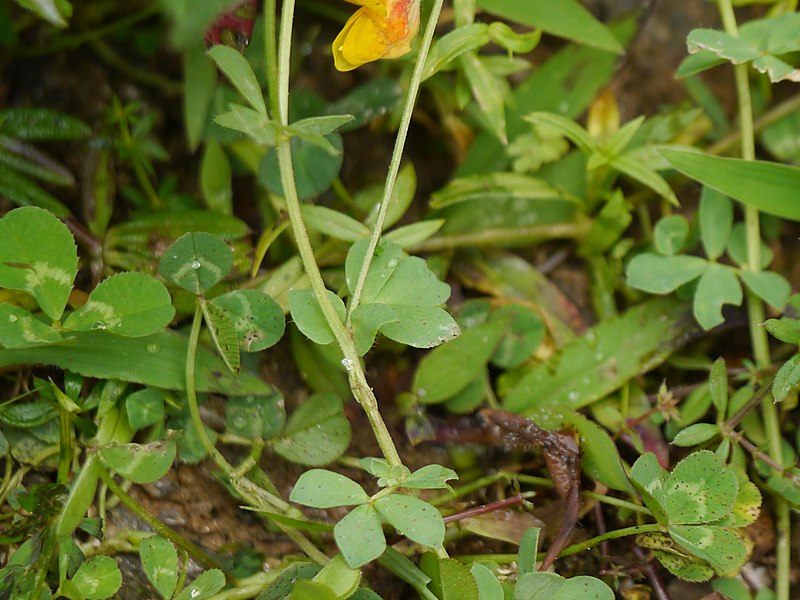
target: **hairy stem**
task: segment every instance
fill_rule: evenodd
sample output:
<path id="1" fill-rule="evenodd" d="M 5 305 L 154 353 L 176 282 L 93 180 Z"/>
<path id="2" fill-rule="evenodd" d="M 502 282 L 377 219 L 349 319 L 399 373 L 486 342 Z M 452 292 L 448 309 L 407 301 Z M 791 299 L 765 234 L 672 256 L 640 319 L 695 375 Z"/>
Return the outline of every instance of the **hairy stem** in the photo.
<path id="1" fill-rule="evenodd" d="M 289 138 L 283 138 L 277 145 L 278 160 L 286 204 L 299 254 L 323 314 L 344 356 L 343 363 L 348 371 L 350 386 L 356 399 L 365 411 L 384 457 L 393 466 L 401 466 L 402 462 L 389 432 L 380 414 L 375 396 L 367 381 L 352 339 L 333 306 L 318 267 L 301 213 L 296 187 Z M 288 125 L 288 108 L 291 41 L 295 0 L 285 0 L 283 4 L 278 59 L 277 88 L 278 120 L 283 126 Z"/>
<path id="2" fill-rule="evenodd" d="M 565 548 L 559 554 L 559 558 L 577 554 L 590 549 L 605 541 L 644 533 L 663 532 L 665 528 L 659 524 L 644 524 L 611 531 L 606 533 L 569 546 Z M 539 553 L 544 557 L 545 553 Z"/>
<path id="3" fill-rule="evenodd" d="M 790 571 L 791 563 L 790 530 L 791 525 L 789 504 L 777 495 L 773 498 L 775 502 L 777 535 L 776 552 L 776 600 L 788 600 L 790 596 Z M 735 78 L 738 98 L 742 159 L 755 160 L 755 146 L 752 107 L 747 64 L 734 65 Z M 763 326 L 765 315 L 763 302 L 748 288 L 747 293 L 749 326 L 756 367 L 767 368 L 771 363 L 767 334 Z M 761 267 L 759 212 L 755 207 L 745 205 L 745 224 L 749 271 L 758 272 Z M 782 464 L 781 432 L 778 412 L 772 397 L 769 393 L 762 401 L 762 415 L 769 439 L 771 459 Z M 724 27 L 728 34 L 738 37 L 738 28 L 731 0 L 719 0 L 719 8 Z"/>
<path id="4" fill-rule="evenodd" d="M 225 568 L 200 548 L 164 524 L 158 519 L 152 515 L 122 488 L 105 469 L 100 469 L 100 476 L 111 492 L 115 494 L 126 507 L 158 534 L 167 539 L 185 551 L 206 568 L 216 568 L 225 572 Z M 227 572 L 226 577 L 231 581 L 235 581 Z"/>
<path id="5" fill-rule="evenodd" d="M 434 0 L 428 22 L 421 43 L 415 66 L 406 96 L 405 103 L 385 184 L 376 219 L 371 234 L 368 247 L 361 266 L 358 279 L 349 304 L 346 323 L 349 325 L 352 313 L 358 307 L 368 271 L 383 230 L 391 198 L 400 166 L 413 113 L 427 58 L 441 11 L 443 0 Z"/>

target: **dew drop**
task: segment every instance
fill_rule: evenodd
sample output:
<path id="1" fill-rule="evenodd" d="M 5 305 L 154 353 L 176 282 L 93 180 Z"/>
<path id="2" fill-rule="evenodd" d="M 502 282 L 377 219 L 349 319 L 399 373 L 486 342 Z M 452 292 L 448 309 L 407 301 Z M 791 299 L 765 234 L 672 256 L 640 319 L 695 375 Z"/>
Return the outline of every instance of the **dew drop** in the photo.
<path id="1" fill-rule="evenodd" d="M 245 427 L 247 425 L 248 421 L 247 417 L 242 416 L 238 416 L 233 419 L 233 424 L 237 429 L 241 429 Z"/>
<path id="2" fill-rule="evenodd" d="M 10 316 L 9 314 L 9 321 L 12 322 L 12 323 L 17 322 L 18 318 L 17 315 L 15 315 L 11 314 Z"/>
<path id="3" fill-rule="evenodd" d="M 341 359 L 341 363 L 348 372 L 353 370 L 354 365 L 352 360 L 345 358 Z"/>
<path id="4" fill-rule="evenodd" d="M 96 321 L 91 325 L 91 329 L 94 330 L 105 330 L 107 326 L 106 325 L 103 321 Z"/>
<path id="5" fill-rule="evenodd" d="M 569 401 L 573 402 L 578 400 L 580 394 L 576 391 L 570 391 L 567 396 Z"/>
<path id="6" fill-rule="evenodd" d="M 396 259 L 392 259 L 388 261 L 387 266 L 387 267 L 392 268 L 396 267 L 398 264 L 398 260 Z"/>
<path id="7" fill-rule="evenodd" d="M 200 269 L 202 265 L 199 260 L 195 259 L 190 262 L 190 267 L 195 270 Z"/>
<path id="8" fill-rule="evenodd" d="M 154 343 L 150 343 L 146 345 L 146 351 L 150 353 L 155 353 L 159 352 L 160 348 L 158 344 Z"/>
<path id="9" fill-rule="evenodd" d="M 419 397 L 424 397 L 427 395 L 427 391 L 423 388 L 421 388 L 416 391 L 416 392 Z"/>

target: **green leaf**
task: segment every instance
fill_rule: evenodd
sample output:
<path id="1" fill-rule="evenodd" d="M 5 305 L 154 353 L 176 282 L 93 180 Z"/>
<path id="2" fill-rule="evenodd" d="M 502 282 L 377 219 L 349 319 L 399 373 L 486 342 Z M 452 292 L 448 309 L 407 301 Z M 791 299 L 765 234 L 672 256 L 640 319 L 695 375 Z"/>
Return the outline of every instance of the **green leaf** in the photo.
<path id="1" fill-rule="evenodd" d="M 612 158 L 608 164 L 612 167 L 631 178 L 651 189 L 675 206 L 680 206 L 678 199 L 667 182 L 655 169 L 651 168 L 644 163 L 634 154 L 630 153 Z"/>
<path id="2" fill-rule="evenodd" d="M 173 600 L 204 600 L 218 593 L 225 585 L 225 577 L 222 571 L 218 569 L 211 569 L 204 572 L 193 581 L 176 596 Z"/>
<path id="3" fill-rule="evenodd" d="M 689 234 L 689 224 L 686 218 L 681 215 L 670 215 L 659 220 L 655 226 L 654 235 L 654 245 L 659 254 L 666 256 L 673 256 L 679 253 L 685 244 Z"/>
<path id="4" fill-rule="evenodd" d="M 725 32 L 711 29 L 694 29 L 687 38 L 688 51 L 693 54 L 701 50 L 711 52 L 717 56 L 735 64 L 739 64 L 750 61 L 758 57 L 760 53 L 758 48 L 748 41 L 739 37 L 731 35 Z"/>
<path id="5" fill-rule="evenodd" d="M 431 578 L 430 589 L 438 600 L 479 600 L 479 592 L 477 583 L 466 566 L 452 558 L 439 558 L 431 553 L 425 553 L 420 562 L 422 570 Z"/>
<path id="6" fill-rule="evenodd" d="M 285 320 L 283 311 L 275 300 L 262 292 L 254 290 L 235 290 L 212 299 L 211 304 L 226 311 L 235 329 L 238 339 L 239 348 L 245 352 L 258 352 L 274 345 L 283 336 L 285 329 Z"/>
<path id="7" fill-rule="evenodd" d="M 458 476 L 455 471 L 437 464 L 431 464 L 414 471 L 411 475 L 404 479 L 401 484 L 403 488 L 418 489 L 447 489 L 449 486 L 446 481 L 458 479 Z"/>
<path id="8" fill-rule="evenodd" d="M 365 83 L 360 85 L 342 97 L 327 106 L 327 111 L 331 114 L 349 114 L 355 118 L 341 127 L 340 131 L 349 131 L 362 126 L 374 119 L 387 113 L 397 107 L 402 96 L 401 87 L 395 78 L 381 77 L 376 78 L 372 77 Z"/>
<path id="9" fill-rule="evenodd" d="M 383 240 L 379 245 L 370 266 L 362 292 L 362 302 L 352 314 L 357 348 L 362 354 L 369 350 L 378 331 L 396 341 L 416 347 L 431 347 L 453 338 L 460 333 L 458 326 L 446 311 L 436 306 L 445 302 L 450 294 L 450 286 L 440 281 L 421 258 L 407 256 L 397 244 Z M 345 268 L 347 283 L 350 290 L 355 289 L 369 240 L 362 240 L 354 244 L 347 256 Z"/>
<path id="10" fill-rule="evenodd" d="M 785 400 L 789 393 L 795 389 L 800 383 L 800 354 L 796 354 L 784 363 L 779 369 L 775 376 L 772 386 L 772 391 L 775 401 L 778 402 Z"/>
<path id="11" fill-rule="evenodd" d="M 137 430 L 143 429 L 164 420 L 165 412 L 163 393 L 159 390 L 151 388 L 147 388 L 135 392 L 129 395 L 125 401 L 125 405 L 129 423 L 132 429 Z"/>
<path id="12" fill-rule="evenodd" d="M 728 380 L 727 367 L 724 358 L 720 357 L 714 362 L 709 375 L 709 389 L 712 400 L 717 412 L 718 417 L 722 419 L 727 415 L 729 395 L 728 394 Z"/>
<path id="13" fill-rule="evenodd" d="M 717 157 L 691 152 L 672 150 L 661 150 L 662 155 L 677 169 L 689 177 L 724 194 L 767 213 L 793 220 L 800 220 L 800 206 L 796 201 L 796 191 L 800 186 L 800 168 L 777 163 Z"/>
<path id="14" fill-rule="evenodd" d="M 578 576 L 570 579 L 566 579 L 554 573 L 542 572 L 524 574 L 518 581 L 514 594 L 514 600 L 572 600 L 580 598 L 582 600 L 615 600 L 614 592 L 602 581 L 596 578 L 587 576 Z"/>
<path id="15" fill-rule="evenodd" d="M 800 321 L 785 317 L 779 319 L 768 319 L 765 323 L 765 327 L 770 334 L 781 341 L 791 344 L 800 344 Z"/>
<path id="16" fill-rule="evenodd" d="M 461 336 L 431 351 L 420 362 L 412 386 L 412 390 L 423 404 L 432 404 L 442 402 L 462 390 L 474 380 L 477 374 L 489 361 L 509 328 L 509 321 L 497 319 L 466 330 Z"/>
<path id="17" fill-rule="evenodd" d="M 497 78 L 493 75 L 475 52 L 471 51 L 463 54 L 459 58 L 462 70 L 470 86 L 473 95 L 491 132 L 502 142 L 506 144 L 508 140 L 506 129 L 506 123 L 504 101 L 504 91 Z"/>
<path id="18" fill-rule="evenodd" d="M 510 326 L 506 336 L 501 341 L 491 359 L 492 364 L 504 369 L 511 369 L 519 366 L 526 361 L 541 344 L 545 334 L 545 326 L 540 316 L 533 308 L 521 305 L 508 304 L 493 311 L 492 320 L 503 320 L 510 317 Z"/>
<path id="19" fill-rule="evenodd" d="M 479 563 L 475 563 L 470 567 L 470 572 L 474 579 L 478 587 L 478 591 L 480 600 L 504 600 L 503 587 L 493 573 L 486 567 Z"/>
<path id="20" fill-rule="evenodd" d="M 79 120 L 63 113 L 41 108 L 18 107 L 0 111 L 0 132 L 19 139 L 28 141 L 47 140 L 74 140 L 88 137 L 91 133 L 91 127 Z"/>
<path id="21" fill-rule="evenodd" d="M 317 466 L 330 463 L 343 453 L 350 444 L 351 430 L 349 422 L 342 412 L 342 401 L 336 394 L 329 392 L 312 395 L 290 416 L 283 434 L 274 446 L 275 452 L 290 461 L 311 466 Z"/>
<path id="22" fill-rule="evenodd" d="M 715 260 L 721 256 L 728 244 L 733 226 L 734 221 L 733 206 L 729 198 L 716 190 L 704 186 L 701 197 L 699 211 L 699 224 L 702 244 L 708 259 Z"/>
<path id="23" fill-rule="evenodd" d="M 207 206 L 211 209 L 224 214 L 232 214 L 232 179 L 230 162 L 221 145 L 215 138 L 207 139 L 201 162 L 200 173 L 200 185 Z"/>
<path id="24" fill-rule="evenodd" d="M 351 598 L 355 592 L 361 579 L 361 570 L 350 568 L 346 563 L 342 555 L 337 555 L 314 577 L 313 581 L 317 583 L 325 586 L 333 592 L 335 598 Z"/>
<path id="25" fill-rule="evenodd" d="M 188 147 L 193 152 L 197 149 L 207 123 L 207 116 L 217 82 L 217 70 L 207 54 L 205 48 L 198 39 L 196 43 L 190 45 L 183 54 L 183 110 Z"/>
<path id="26" fill-rule="evenodd" d="M 538 407 L 561 405 L 577 409 L 603 398 L 640 373 L 645 373 L 665 360 L 675 349 L 685 343 L 687 334 L 696 330 L 685 303 L 666 298 L 651 300 L 631 308 L 621 315 L 604 320 L 581 336 L 566 344 L 557 355 L 527 371 L 506 394 L 503 403 L 504 409 L 530 415 Z"/>
<path id="27" fill-rule="evenodd" d="M 23 207 L 31 206 L 45 209 L 62 219 L 70 216 L 70 211 L 66 206 L 27 177 L 20 172 L 0 163 L 0 180 L 3 184 L 2 196 L 18 206 Z"/>
<path id="28" fill-rule="evenodd" d="M 631 481 L 640 493 L 645 504 L 651 511 L 659 523 L 666 523 L 668 519 L 665 507 L 666 499 L 666 489 L 669 479 L 669 474 L 660 466 L 654 453 L 648 452 L 639 457 L 632 467 L 630 475 Z"/>
<path id="29" fill-rule="evenodd" d="M 783 276 L 777 273 L 768 271 L 761 271 L 757 272 L 749 271 L 742 271 L 738 274 L 748 288 L 763 300 L 772 306 L 779 309 L 784 307 L 791 293 L 791 285 Z"/>
<path id="30" fill-rule="evenodd" d="M 165 598 L 171 598 L 176 588 L 179 570 L 177 551 L 172 543 L 159 535 L 153 535 L 141 541 L 139 549 L 142 567 L 149 580 L 160 594 Z"/>
<path id="31" fill-rule="evenodd" d="M 293 502 L 317 508 L 329 508 L 341 506 L 349 506 L 363 504 L 369 501 L 369 497 L 360 485 L 341 474 L 321 469 L 312 469 L 303 473 L 295 484 L 289 499 Z"/>
<path id="32" fill-rule="evenodd" d="M 681 430 L 675 437 L 672 443 L 677 446 L 684 447 L 689 447 L 701 444 L 711 439 L 720 434 L 719 426 L 715 424 L 705 423 L 698 423 L 689 426 Z"/>
<path id="33" fill-rule="evenodd" d="M 55 343 L 62 340 L 61 333 L 37 319 L 29 312 L 19 307 L 5 303 L 0 303 L 0 346 L 11 349 L 22 348 L 28 348 Z"/>
<path id="34" fill-rule="evenodd" d="M 326 345 L 335 341 L 335 337 L 322 312 L 314 291 L 309 288 L 291 290 L 288 296 L 291 315 L 295 324 L 302 333 L 317 344 Z M 346 311 L 343 301 L 335 294 L 329 290 L 325 290 L 342 323 L 344 322 Z"/>
<path id="35" fill-rule="evenodd" d="M 57 345 L 41 347 L 33 349 L 0 350 L 0 366 L 27 364 L 52 365 L 88 377 L 100 379 L 117 379 L 163 389 L 185 390 L 185 364 L 188 344 L 185 336 L 169 330 L 165 330 L 156 334 L 142 338 L 128 338 L 108 335 L 104 332 L 76 332 L 69 335 L 74 345 L 65 346 Z M 240 372 L 237 378 L 229 374 L 223 362 L 202 345 L 197 352 L 196 383 L 198 392 L 214 391 L 228 395 L 269 394 L 273 392 L 272 388 L 259 378 L 248 372 Z"/>
<path id="36" fill-rule="evenodd" d="M 484 23 L 471 23 L 471 24 L 456 28 L 435 41 L 432 45 L 423 72 L 423 81 L 434 75 L 460 55 L 472 50 L 476 50 L 489 43 L 488 25 Z"/>
<path id="37" fill-rule="evenodd" d="M 283 397 L 277 392 L 270 395 L 246 396 L 229 398 L 226 403 L 226 432 L 249 439 L 255 439 L 259 438 L 268 439 L 274 437 L 282 430 L 285 423 L 286 416 Z"/>
<path id="38" fill-rule="evenodd" d="M 308 133 L 312 133 L 321 136 L 327 135 L 339 129 L 354 120 L 353 115 L 347 114 L 329 114 L 329 115 L 309 117 L 294 122 L 290 125 L 290 129 L 297 134 Z"/>
<path id="39" fill-rule="evenodd" d="M 441 515 L 436 508 L 424 501 L 412 496 L 397 494 L 391 494 L 374 501 L 373 506 L 382 519 L 391 525 L 400 533 L 415 542 L 435 548 L 441 547 L 444 539 L 445 525 Z"/>
<path id="40" fill-rule="evenodd" d="M 196 295 L 202 294 L 224 278 L 231 270 L 233 258 L 232 252 L 225 242 L 213 235 L 203 232 L 191 232 L 183 235 L 164 251 L 159 264 L 159 273 L 176 285 Z"/>
<path id="41" fill-rule="evenodd" d="M 345 214 L 327 207 L 308 204 L 303 204 L 301 208 L 303 218 L 309 228 L 339 240 L 354 242 L 369 237 L 370 231 L 367 227 L 355 219 Z"/>
<path id="42" fill-rule="evenodd" d="M 81 565 L 75 573 L 71 581 L 87 600 L 104 599 L 110 597 L 118 591 L 122 583 L 122 575 L 114 559 L 107 556 L 96 556 Z"/>
<path id="43" fill-rule="evenodd" d="M 338 546 L 348 565 L 353 568 L 358 568 L 381 556 L 386 548 L 386 544 L 379 517 L 374 507 L 370 504 L 364 504 L 355 508 L 334 526 L 334 537 Z"/>
<path id="44" fill-rule="evenodd" d="M 634 493 L 618 450 L 610 436 L 599 424 L 576 411 L 566 408 L 558 408 L 558 412 L 562 417 L 565 424 L 575 429 L 581 439 L 582 469 L 587 475 L 612 489 Z"/>
<path id="45" fill-rule="evenodd" d="M 702 275 L 710 265 L 706 260 L 698 257 L 685 255 L 665 256 L 647 253 L 636 255 L 628 264 L 626 270 L 626 279 L 631 286 L 649 293 L 658 294 L 667 294 Z"/>
<path id="46" fill-rule="evenodd" d="M 453 179 L 443 188 L 431 196 L 430 206 L 435 209 L 444 208 L 456 204 L 473 201 L 490 202 L 510 199 L 519 199 L 538 200 L 565 197 L 564 193 L 542 179 L 516 173 L 497 172 L 489 174 L 479 174 Z"/>
<path id="47" fill-rule="evenodd" d="M 523 535 L 519 547 L 518 559 L 519 571 L 519 575 L 524 575 L 528 573 L 536 572 L 538 546 L 541 533 L 541 528 L 537 527 L 530 527 Z"/>
<path id="48" fill-rule="evenodd" d="M 99 453 L 107 467 L 129 480 L 140 484 L 149 483 L 159 480 L 168 472 L 176 457 L 177 447 L 173 438 L 163 441 L 153 442 L 146 444 L 139 444 L 131 443 L 127 444 L 109 445 L 102 448 Z"/>
<path id="49" fill-rule="evenodd" d="M 713 452 L 704 450 L 694 452 L 675 466 L 664 488 L 665 506 L 671 525 L 686 525 L 708 523 L 726 516 L 732 510 L 738 491 L 738 483 L 735 473 L 720 460 Z"/>
<path id="50" fill-rule="evenodd" d="M 224 240 L 235 240 L 245 238 L 249 233 L 248 226 L 241 220 L 233 216 L 207 210 L 189 210 L 187 211 L 162 211 L 150 212 L 135 219 L 126 221 L 109 229 L 106 240 L 107 244 L 110 248 L 134 248 L 147 247 L 155 238 L 160 244 L 177 238 L 190 231 L 202 231 L 216 236 Z"/>
<path id="51" fill-rule="evenodd" d="M 208 54 L 237 90 L 252 107 L 263 115 L 268 114 L 260 86 L 246 58 L 236 50 L 228 46 L 220 44 L 208 50 Z"/>
<path id="52" fill-rule="evenodd" d="M 78 331 L 100 330 L 128 337 L 142 337 L 151 335 L 169 324 L 175 313 L 169 293 L 163 284 L 152 276 L 135 272 L 115 274 L 103 281 L 93 290 L 84 306 L 73 313 L 64 321 L 64 329 Z"/>
<path id="53" fill-rule="evenodd" d="M 524 120 L 537 125 L 542 125 L 550 127 L 561 133 L 571 141 L 585 154 L 590 156 L 599 152 L 599 145 L 585 129 L 571 119 L 558 114 L 545 112 L 533 112 L 524 117 Z"/>
<path id="54" fill-rule="evenodd" d="M 697 321 L 706 331 L 724 322 L 724 318 L 722 314 L 722 306 L 726 304 L 741 305 L 743 294 L 741 286 L 735 272 L 732 268 L 714 263 L 709 263 L 701 276 L 697 286 L 694 299 L 693 311 Z"/>
<path id="55" fill-rule="evenodd" d="M 318 196 L 329 189 L 338 176 L 343 160 L 342 153 L 343 143 L 340 135 L 335 132 L 320 138 L 326 142 L 324 147 L 296 136 L 292 137 L 290 141 L 293 167 L 295 175 L 298 198 L 302 200 L 310 199 Z M 277 154 L 274 149 L 270 149 L 263 157 L 259 165 L 258 175 L 259 181 L 265 185 L 270 192 L 283 197 L 284 193 L 281 180 Z"/>
<path id="56" fill-rule="evenodd" d="M 728 243 L 727 252 L 732 261 L 743 269 L 748 269 L 748 263 L 747 234 L 745 223 L 739 222 L 735 223 Z M 772 261 L 774 257 L 772 249 L 768 246 L 764 240 L 760 240 L 760 244 L 761 269 L 765 269 Z"/>
<path id="57" fill-rule="evenodd" d="M 382 239 L 395 243 L 404 249 L 419 244 L 432 236 L 441 229 L 445 223 L 445 219 L 430 219 L 420 221 L 396 228 L 382 236 Z"/>
<path id="58" fill-rule="evenodd" d="M 403 164 L 398 173 L 389 201 L 383 226 L 384 230 L 393 225 L 404 216 L 414 199 L 417 188 L 417 175 L 413 164 L 409 161 Z M 374 228 L 380 209 L 380 200 L 383 194 L 383 186 L 379 185 L 374 188 L 374 198 L 370 212 L 364 222 L 367 227 Z"/>
<path id="59" fill-rule="evenodd" d="M 232 102 L 228 107 L 228 111 L 216 116 L 213 121 L 220 126 L 243 133 L 259 146 L 266 147 L 271 147 L 276 145 L 279 133 L 283 131 L 282 127 L 270 119 L 264 114 L 258 111 Z"/>
<path id="60" fill-rule="evenodd" d="M 595 48 L 618 54 L 623 53 L 623 48 L 611 32 L 599 22 L 576 0 L 558 0 L 545 4 L 537 2 L 520 3 L 515 0 L 478 0 L 478 6 L 493 14 L 529 27 L 540 28 L 544 31 Z"/>
<path id="61" fill-rule="evenodd" d="M 541 29 L 523 33 L 517 32 L 506 24 L 498 21 L 490 24 L 488 30 L 491 41 L 502 47 L 511 53 L 519 53 L 526 54 L 534 50 L 538 45 L 541 39 Z"/>
<path id="62" fill-rule="evenodd" d="M 257 597 L 257 600 L 286 600 L 289 596 L 294 586 L 297 581 L 313 579 L 322 568 L 320 565 L 308 563 L 294 563 L 285 568 L 269 586 L 268 588 Z"/>
<path id="63" fill-rule="evenodd" d="M 301 580 L 296 582 L 288 599 L 289 600 L 338 600 L 339 597 L 329 587 L 312 581 Z"/>
<path id="64" fill-rule="evenodd" d="M 688 550 L 694 555 L 706 561 L 713 567 L 717 574 L 724 576 L 735 576 L 747 560 L 749 554 L 748 549 L 740 534 L 736 531 L 718 527 L 672 525 L 669 529 L 670 536 L 684 548 Z"/>
<path id="65" fill-rule="evenodd" d="M 45 314 L 53 320 L 58 320 L 63 313 L 77 272 L 77 248 L 70 232 L 55 216 L 40 208 L 25 207 L 10 211 L 0 221 L 0 239 L 4 241 L 0 246 L 0 287 L 28 292 L 34 297 Z"/>
<path id="66" fill-rule="evenodd" d="M 229 370 L 234 376 L 238 373 L 240 366 L 239 342 L 236 330 L 232 320 L 226 310 L 204 300 L 201 305 L 207 328 L 215 347 Z"/>

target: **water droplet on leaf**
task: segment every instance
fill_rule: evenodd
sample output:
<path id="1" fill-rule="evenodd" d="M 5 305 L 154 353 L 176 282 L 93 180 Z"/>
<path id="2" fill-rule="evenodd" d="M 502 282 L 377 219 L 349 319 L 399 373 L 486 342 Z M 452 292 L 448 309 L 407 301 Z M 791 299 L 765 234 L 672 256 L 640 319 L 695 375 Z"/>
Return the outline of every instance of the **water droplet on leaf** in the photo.
<path id="1" fill-rule="evenodd" d="M 103 321 L 96 321 L 91 325 L 91 329 L 94 330 L 105 330 L 107 326 L 106 325 Z"/>
<path id="2" fill-rule="evenodd" d="M 190 267 L 195 270 L 199 269 L 203 266 L 202 265 L 199 260 L 195 259 L 190 262 Z"/>

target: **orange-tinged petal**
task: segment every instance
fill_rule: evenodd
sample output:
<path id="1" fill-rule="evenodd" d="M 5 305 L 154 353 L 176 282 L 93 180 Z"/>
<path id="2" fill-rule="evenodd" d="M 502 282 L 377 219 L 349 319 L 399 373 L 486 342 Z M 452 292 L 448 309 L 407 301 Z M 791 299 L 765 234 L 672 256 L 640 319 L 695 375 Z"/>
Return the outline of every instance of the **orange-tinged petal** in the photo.
<path id="1" fill-rule="evenodd" d="M 419 0 L 347 0 L 354 3 L 363 4 L 361 8 L 351 17 L 333 43 L 332 49 L 336 68 L 341 71 L 348 71 L 369 62 L 383 58 L 396 58 L 409 52 L 411 48 L 410 43 L 419 30 Z M 379 3 L 382 10 L 373 10 L 372 5 Z"/>
<path id="2" fill-rule="evenodd" d="M 388 15 L 389 11 L 389 0 L 346 0 L 347 2 L 372 9 L 372 10 L 384 17 Z"/>

